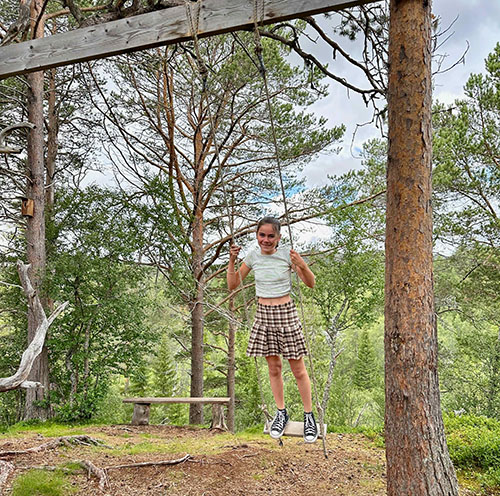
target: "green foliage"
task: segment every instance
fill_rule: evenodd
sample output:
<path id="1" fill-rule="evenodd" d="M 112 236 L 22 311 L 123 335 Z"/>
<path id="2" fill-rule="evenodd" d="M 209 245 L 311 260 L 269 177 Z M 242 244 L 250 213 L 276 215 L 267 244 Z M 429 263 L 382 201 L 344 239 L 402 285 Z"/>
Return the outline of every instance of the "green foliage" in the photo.
<path id="1" fill-rule="evenodd" d="M 248 331 L 237 333 L 236 358 L 236 365 L 237 369 L 236 376 L 236 412 L 235 425 L 237 430 L 242 430 L 250 426 L 258 426 L 262 428 L 264 418 L 261 412 L 261 399 L 257 371 L 259 372 L 261 382 L 266 403 L 271 414 L 273 414 L 274 402 L 269 391 L 267 369 L 267 365 L 263 359 L 258 359 L 258 369 L 256 367 L 254 358 L 247 357 L 245 353 L 248 341 Z"/>
<path id="2" fill-rule="evenodd" d="M 497 272 L 494 268 L 497 257 L 489 256 L 490 263 L 478 263 L 484 253 L 480 247 L 462 247 L 449 257 L 439 257 L 435 263 L 436 285 L 436 308 L 438 319 L 440 346 L 440 382 L 443 390 L 442 399 L 444 408 L 454 410 L 464 410 L 468 413 L 500 418 L 500 345 L 498 325 L 500 310 L 496 293 L 500 280 Z"/>
<path id="3" fill-rule="evenodd" d="M 49 227 L 49 234 L 54 241 L 46 281 L 47 291 L 55 301 L 70 300 L 70 308 L 51 327 L 49 346 L 51 356 L 50 365 L 51 381 L 58 386 L 52 390 L 50 398 L 60 419 L 67 421 L 91 418 L 99 403 L 106 394 L 110 377 L 118 372 L 140 366 L 153 337 L 146 321 L 146 311 L 149 306 L 147 272 L 129 259 L 136 253 L 139 227 L 138 219 L 120 205 L 119 193 L 91 186 L 85 190 L 60 193 L 53 223 Z"/>
<path id="4" fill-rule="evenodd" d="M 436 193 L 436 233 L 438 237 L 451 242 L 470 245 L 479 242 L 485 242 L 497 246 L 500 239 L 500 224 L 496 199 L 500 197 L 500 169 L 497 164 L 500 153 L 500 71 L 499 67 L 500 53 L 500 44 L 497 45 L 486 61 L 486 74 L 472 74 L 464 87 L 466 98 L 455 102 L 453 110 L 438 104 L 434 110 L 434 170 L 433 181 Z"/>
<path id="5" fill-rule="evenodd" d="M 14 481 L 12 491 L 12 496 L 67 496 L 76 492 L 77 488 L 71 486 L 69 481 L 62 471 L 57 471 L 49 472 L 41 470 L 29 470 L 29 471 L 17 477 Z"/>
<path id="6" fill-rule="evenodd" d="M 489 489 L 500 489 L 500 421 L 485 417 L 469 415 L 459 416 L 445 414 L 444 419 L 448 447 L 452 461 L 456 467 L 468 471 L 473 470 L 478 471 L 477 477 L 481 484 Z"/>
<path id="7" fill-rule="evenodd" d="M 456 101 L 452 109 L 438 103 L 434 110 L 434 166 L 433 181 L 435 193 L 434 201 L 435 239 L 440 249 L 451 254 L 437 257 L 435 267 L 435 297 L 440 339 L 440 380 L 443 390 L 443 404 L 446 408 L 465 411 L 472 414 L 486 415 L 500 419 L 500 345 L 498 324 L 500 317 L 500 274 L 498 267 L 500 256 L 500 225 L 499 221 L 500 173 L 498 158 L 500 151 L 500 43 L 486 59 L 485 74 L 472 74 L 464 87 L 465 98 Z"/>

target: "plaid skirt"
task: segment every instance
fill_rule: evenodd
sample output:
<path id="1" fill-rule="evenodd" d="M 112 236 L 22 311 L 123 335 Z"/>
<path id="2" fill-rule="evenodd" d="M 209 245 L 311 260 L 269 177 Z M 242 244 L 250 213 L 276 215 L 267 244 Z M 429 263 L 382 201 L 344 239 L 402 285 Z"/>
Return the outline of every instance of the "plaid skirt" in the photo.
<path id="1" fill-rule="evenodd" d="M 281 355 L 286 359 L 298 359 L 307 355 L 307 350 L 302 328 L 294 302 L 291 301 L 286 303 L 278 305 L 263 305 L 258 303 L 255 318 L 246 352 L 248 356 L 262 356 Z"/>

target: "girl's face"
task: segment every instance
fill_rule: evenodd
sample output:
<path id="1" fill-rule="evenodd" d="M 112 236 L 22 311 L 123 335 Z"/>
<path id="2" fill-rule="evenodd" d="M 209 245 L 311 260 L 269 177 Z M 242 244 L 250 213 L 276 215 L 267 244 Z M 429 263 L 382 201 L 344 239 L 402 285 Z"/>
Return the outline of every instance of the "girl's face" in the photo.
<path id="1" fill-rule="evenodd" d="M 274 229 L 272 224 L 263 224 L 259 229 L 257 233 L 257 239 L 259 246 L 261 249 L 261 253 L 266 254 L 273 254 L 276 250 L 276 248 L 281 238 L 281 237 Z"/>

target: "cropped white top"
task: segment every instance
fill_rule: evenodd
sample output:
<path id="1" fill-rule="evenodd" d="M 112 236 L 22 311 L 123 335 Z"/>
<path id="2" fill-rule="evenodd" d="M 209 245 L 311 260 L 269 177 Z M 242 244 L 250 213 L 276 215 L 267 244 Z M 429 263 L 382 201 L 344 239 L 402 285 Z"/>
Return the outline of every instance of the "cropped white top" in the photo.
<path id="1" fill-rule="evenodd" d="M 290 251 L 286 248 L 278 248 L 274 254 L 262 254 L 259 247 L 248 254 L 244 260 L 245 265 L 254 271 L 257 297 L 270 298 L 274 298 L 284 296 L 291 292 L 291 269 L 292 265 L 290 257 Z"/>

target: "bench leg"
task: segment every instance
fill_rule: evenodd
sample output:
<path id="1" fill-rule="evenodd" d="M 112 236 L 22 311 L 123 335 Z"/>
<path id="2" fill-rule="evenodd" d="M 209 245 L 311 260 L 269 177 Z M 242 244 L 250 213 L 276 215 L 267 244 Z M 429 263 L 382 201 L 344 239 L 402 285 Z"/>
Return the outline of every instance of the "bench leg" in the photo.
<path id="1" fill-rule="evenodd" d="M 212 404 L 212 420 L 211 424 L 210 429 L 217 429 L 227 431 L 228 429 L 225 421 L 224 410 L 224 405 L 220 404 Z"/>
<path id="2" fill-rule="evenodd" d="M 150 404 L 135 403 L 134 406 L 133 415 L 131 425 L 149 425 Z"/>

